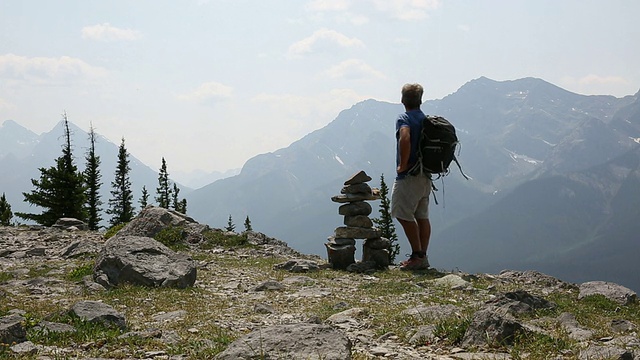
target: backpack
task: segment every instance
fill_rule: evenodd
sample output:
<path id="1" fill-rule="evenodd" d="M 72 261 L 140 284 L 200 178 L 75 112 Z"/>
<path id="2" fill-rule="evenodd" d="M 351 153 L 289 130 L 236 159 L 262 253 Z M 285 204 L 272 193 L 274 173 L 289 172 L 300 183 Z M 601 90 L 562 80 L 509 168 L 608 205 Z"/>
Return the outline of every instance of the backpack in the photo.
<path id="1" fill-rule="evenodd" d="M 437 174 L 442 177 L 449 173 L 449 166 L 453 160 L 456 163 L 462 174 L 467 180 L 468 178 L 464 173 L 455 155 L 456 147 L 459 143 L 456 135 L 455 128 L 449 121 L 440 116 L 427 115 L 422 124 L 422 128 L 417 152 L 418 160 L 414 166 L 409 170 L 408 174 L 415 175 L 426 173 L 431 174 Z"/>

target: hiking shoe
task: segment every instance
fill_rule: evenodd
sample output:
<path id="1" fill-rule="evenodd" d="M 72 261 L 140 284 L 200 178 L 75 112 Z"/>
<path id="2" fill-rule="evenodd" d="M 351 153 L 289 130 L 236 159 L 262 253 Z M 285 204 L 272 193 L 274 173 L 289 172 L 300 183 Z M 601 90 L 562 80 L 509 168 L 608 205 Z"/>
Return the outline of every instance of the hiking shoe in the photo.
<path id="1" fill-rule="evenodd" d="M 422 270 L 427 268 L 429 268 L 424 266 L 424 260 L 425 258 L 414 257 L 410 257 L 408 260 L 401 262 L 400 266 L 400 270 L 408 271 L 415 270 Z"/>
<path id="2" fill-rule="evenodd" d="M 409 259 L 400 262 L 400 267 L 401 269 L 406 266 L 411 262 L 413 262 L 412 259 L 416 259 L 420 261 L 421 263 L 420 270 L 424 270 L 430 268 L 430 264 L 428 260 L 428 256 L 425 255 L 424 257 L 414 256 L 410 256 Z M 413 264 L 412 263 L 411 267 L 415 267 L 417 265 Z M 413 268 L 410 270 L 419 270 L 414 268 Z"/>

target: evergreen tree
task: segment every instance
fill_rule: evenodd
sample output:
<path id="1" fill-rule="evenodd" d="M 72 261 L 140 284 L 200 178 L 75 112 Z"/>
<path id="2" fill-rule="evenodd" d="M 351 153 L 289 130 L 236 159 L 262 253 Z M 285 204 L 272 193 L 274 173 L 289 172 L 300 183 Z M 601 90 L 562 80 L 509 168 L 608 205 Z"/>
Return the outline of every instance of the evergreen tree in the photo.
<path id="1" fill-rule="evenodd" d="M 235 231 L 235 224 L 233 222 L 232 217 L 233 216 L 229 215 L 227 226 L 224 228 L 228 231 L 233 232 Z"/>
<path id="2" fill-rule="evenodd" d="M 2 195 L 0 198 L 0 225 L 3 226 L 10 226 L 11 224 L 11 220 L 13 216 L 13 214 L 11 210 L 11 206 L 7 200 L 4 191 Z"/>
<path id="3" fill-rule="evenodd" d="M 113 226 L 131 221 L 134 216 L 133 198 L 129 176 L 130 169 L 128 155 L 125 145 L 125 140 L 123 137 L 119 150 L 117 167 L 115 173 L 115 178 L 111 183 L 112 188 L 111 193 L 112 197 L 109 201 L 109 208 L 106 213 L 111 214 L 110 225 Z"/>
<path id="4" fill-rule="evenodd" d="M 252 227 L 251 222 L 248 215 L 247 216 L 244 222 L 245 231 L 253 231 Z"/>
<path id="5" fill-rule="evenodd" d="M 178 197 L 180 190 L 175 182 L 173 183 L 172 200 L 172 205 L 173 209 L 179 212 L 180 206 L 180 202 L 178 198 Z"/>
<path id="6" fill-rule="evenodd" d="M 172 191 L 169 185 L 169 180 L 165 158 L 162 158 L 162 163 L 159 174 L 158 179 L 159 186 L 156 190 L 156 197 L 155 199 L 159 207 L 169 209 Z"/>
<path id="7" fill-rule="evenodd" d="M 186 214 L 187 212 L 187 200 L 184 198 L 183 198 L 180 203 L 180 209 L 178 210 L 177 211 L 183 214 Z"/>
<path id="8" fill-rule="evenodd" d="M 142 193 L 141 197 L 139 201 L 141 209 L 144 209 L 148 204 L 149 194 L 146 188 L 146 186 L 143 186 L 142 189 Z"/>
<path id="9" fill-rule="evenodd" d="M 384 180 L 384 175 L 382 173 L 380 183 L 380 199 L 381 201 L 379 211 L 380 217 L 376 219 L 372 219 L 379 229 L 380 229 L 382 237 L 389 239 L 391 242 L 391 246 L 389 250 L 390 262 L 393 263 L 400 252 L 400 246 L 398 243 L 398 239 L 390 212 L 390 202 L 388 195 L 389 190 Z"/>
<path id="10" fill-rule="evenodd" d="M 86 167 L 84 172 L 84 176 L 86 184 L 86 197 L 87 201 L 86 206 L 87 215 L 88 213 L 87 223 L 90 230 L 97 230 L 102 219 L 100 214 L 102 202 L 100 198 L 99 191 L 102 184 L 101 181 L 101 175 L 99 167 L 101 162 L 100 157 L 96 154 L 95 149 L 96 135 L 93 126 L 91 125 L 89 134 L 90 146 L 85 158 L 86 162 Z"/>
<path id="11" fill-rule="evenodd" d="M 40 180 L 30 179 L 34 188 L 30 193 L 23 193 L 25 201 L 31 204 L 43 208 L 42 214 L 23 213 L 19 212 L 15 215 L 27 220 L 32 220 L 41 225 L 52 226 L 59 218 L 68 217 L 75 218 L 83 221 L 87 219 L 85 206 L 86 200 L 84 175 L 76 169 L 72 155 L 71 136 L 66 113 L 63 114 L 64 137 L 65 141 L 62 155 L 56 159 L 56 165 L 49 168 L 40 168 Z"/>

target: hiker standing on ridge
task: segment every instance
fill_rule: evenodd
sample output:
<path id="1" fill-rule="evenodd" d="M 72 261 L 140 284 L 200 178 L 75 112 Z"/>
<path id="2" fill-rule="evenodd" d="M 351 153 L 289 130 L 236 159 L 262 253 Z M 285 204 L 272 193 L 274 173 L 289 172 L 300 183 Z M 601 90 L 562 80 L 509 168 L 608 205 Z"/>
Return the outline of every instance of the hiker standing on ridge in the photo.
<path id="1" fill-rule="evenodd" d="M 431 188 L 431 179 L 429 174 L 408 175 L 408 171 L 419 161 L 417 152 L 423 120 L 426 116 L 420 108 L 422 102 L 423 88 L 420 84 L 405 84 L 402 89 L 402 96 L 401 101 L 405 108 L 405 113 L 400 114 L 396 121 L 396 157 L 397 175 L 393 185 L 391 204 L 391 216 L 397 219 L 402 227 L 411 247 L 412 252 L 407 260 L 400 263 L 400 270 L 420 270 L 429 268 L 427 253 L 431 232 L 428 207 Z"/>

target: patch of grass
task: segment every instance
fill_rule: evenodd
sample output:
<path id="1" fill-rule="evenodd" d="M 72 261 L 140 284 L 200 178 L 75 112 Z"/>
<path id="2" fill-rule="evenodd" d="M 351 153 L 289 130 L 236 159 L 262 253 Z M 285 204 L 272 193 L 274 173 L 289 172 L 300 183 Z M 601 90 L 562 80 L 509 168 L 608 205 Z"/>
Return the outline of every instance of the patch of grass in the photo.
<path id="1" fill-rule="evenodd" d="M 382 280 L 375 282 L 370 282 L 359 285 L 359 289 L 367 292 L 373 296 L 392 295 L 396 295 L 408 293 L 412 293 L 422 291 L 419 287 L 412 283 L 407 281 L 401 281 L 390 279 L 386 280 Z"/>
<path id="2" fill-rule="evenodd" d="M 104 239 L 108 239 L 112 237 L 120 230 L 129 223 L 120 223 L 122 224 L 118 224 L 108 229 L 107 230 L 104 235 Z"/>
<path id="3" fill-rule="evenodd" d="M 65 315 L 58 316 L 54 316 L 51 320 L 56 322 L 70 325 L 74 327 L 76 331 L 62 332 L 52 332 L 37 326 L 40 321 L 28 321 L 26 326 L 27 332 L 27 339 L 35 343 L 47 345 L 65 346 L 69 346 L 80 343 L 86 343 L 92 341 L 99 343 L 115 342 L 119 336 L 123 334 L 123 330 L 113 326 L 99 322 L 90 322 L 75 316 Z"/>
<path id="4" fill-rule="evenodd" d="M 53 268 L 50 266 L 46 264 L 41 264 L 41 265 L 34 267 L 30 268 L 28 273 L 28 277 L 31 278 L 42 277 L 48 274 Z"/>
<path id="5" fill-rule="evenodd" d="M 227 235 L 220 231 L 210 230 L 203 233 L 205 240 L 201 247 L 203 249 L 211 249 L 217 247 L 231 248 L 232 247 L 247 247 L 254 246 L 249 243 L 246 234 L 239 234 Z"/>
<path id="6" fill-rule="evenodd" d="M 14 275 L 10 273 L 6 272 L 0 272 L 0 284 L 14 279 Z"/>
<path id="7" fill-rule="evenodd" d="M 514 360 L 533 359 L 544 359 L 551 358 L 555 355 L 562 357 L 562 352 L 571 348 L 573 342 L 568 340 L 568 336 L 565 334 L 558 337 L 554 337 L 537 333 L 519 333 L 515 339 L 513 347 L 510 348 L 509 352 Z"/>
<path id="8" fill-rule="evenodd" d="M 471 316 L 466 316 L 460 317 L 454 316 L 456 317 L 451 317 L 437 321 L 435 325 L 434 335 L 443 339 L 447 344 L 452 345 L 459 345 L 462 341 L 463 337 L 471 322 Z"/>
<path id="9" fill-rule="evenodd" d="M 184 250 L 188 248 L 184 241 L 188 235 L 184 228 L 179 226 L 169 226 L 171 227 L 164 228 L 154 236 L 154 239 L 158 241 L 171 249 L 175 251 L 180 251 Z"/>
<path id="10" fill-rule="evenodd" d="M 89 263 L 86 263 L 75 268 L 65 275 L 65 279 L 69 281 L 77 282 L 82 280 L 85 276 L 93 274 L 93 270 L 94 264 L 93 262 Z"/>

